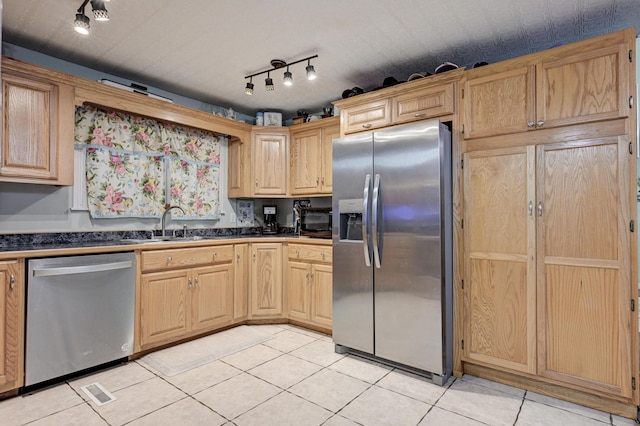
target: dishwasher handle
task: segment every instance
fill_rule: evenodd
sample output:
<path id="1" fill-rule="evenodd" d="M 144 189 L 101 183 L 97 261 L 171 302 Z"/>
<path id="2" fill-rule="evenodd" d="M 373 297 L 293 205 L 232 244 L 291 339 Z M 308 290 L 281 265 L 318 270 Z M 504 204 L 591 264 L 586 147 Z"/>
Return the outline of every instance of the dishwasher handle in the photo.
<path id="1" fill-rule="evenodd" d="M 93 265 L 87 265 L 67 267 L 57 267 L 49 268 L 33 269 L 33 276 L 36 277 L 55 276 L 90 273 L 122 269 L 126 269 L 133 266 L 133 261 L 121 261 L 119 262 L 105 263 Z"/>

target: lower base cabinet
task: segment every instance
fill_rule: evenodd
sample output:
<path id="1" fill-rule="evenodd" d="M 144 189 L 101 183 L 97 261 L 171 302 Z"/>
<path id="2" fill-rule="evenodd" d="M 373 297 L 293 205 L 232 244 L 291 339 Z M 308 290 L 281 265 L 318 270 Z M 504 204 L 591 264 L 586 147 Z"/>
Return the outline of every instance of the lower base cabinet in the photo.
<path id="1" fill-rule="evenodd" d="M 290 244 L 287 248 L 287 309 L 289 318 L 325 329 L 330 330 L 332 326 L 332 248 L 327 246 L 295 244 Z"/>
<path id="2" fill-rule="evenodd" d="M 249 315 L 251 319 L 278 319 L 283 318 L 283 294 L 282 251 L 283 247 L 282 243 L 252 243 L 251 248 L 250 285 L 250 304 Z"/>
<path id="3" fill-rule="evenodd" d="M 0 338 L 0 393 L 18 388 L 23 385 L 23 351 L 24 321 L 24 280 L 23 276 L 24 266 L 24 260 L 17 261 L 6 261 L 0 262 L 0 328 L 4 333 Z"/>
<path id="4" fill-rule="evenodd" d="M 143 350 L 171 342 L 190 335 L 212 330 L 232 324 L 234 315 L 234 250 L 231 245 L 205 248 L 149 251 L 141 253 L 142 273 L 140 282 L 139 313 L 139 347 Z M 175 264 L 175 269 L 155 272 L 144 271 L 162 268 L 171 268 Z M 207 264 L 211 265 L 184 269 L 185 265 Z"/>

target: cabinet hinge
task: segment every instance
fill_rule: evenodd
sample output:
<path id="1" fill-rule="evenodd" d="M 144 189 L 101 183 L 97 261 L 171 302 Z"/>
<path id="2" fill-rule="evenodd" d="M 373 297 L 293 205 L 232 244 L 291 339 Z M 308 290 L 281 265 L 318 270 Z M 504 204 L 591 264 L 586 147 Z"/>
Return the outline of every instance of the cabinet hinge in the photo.
<path id="1" fill-rule="evenodd" d="M 464 160 L 461 160 L 461 169 L 464 169 Z"/>
<path id="2" fill-rule="evenodd" d="M 629 62 L 633 62 L 633 51 L 630 49 L 628 53 L 628 56 Z"/>
<path id="3" fill-rule="evenodd" d="M 464 349 L 464 340 L 461 341 L 461 347 L 463 351 Z"/>
<path id="4" fill-rule="evenodd" d="M 464 89 L 462 89 L 461 92 L 461 98 L 464 99 Z M 630 54 L 631 56 L 631 52 L 630 50 Z"/>
<path id="5" fill-rule="evenodd" d="M 634 220 L 631 220 L 630 225 L 630 232 L 634 232 L 635 227 L 635 223 Z"/>
<path id="6" fill-rule="evenodd" d="M 464 134 L 465 130 L 464 125 L 463 123 L 461 126 L 461 133 Z"/>
<path id="7" fill-rule="evenodd" d="M 629 154 L 633 155 L 633 142 L 630 142 L 629 145 Z"/>
<path id="8" fill-rule="evenodd" d="M 633 96 L 630 96 L 629 99 L 629 108 L 632 109 L 633 109 L 634 104 L 634 100 Z"/>
<path id="9" fill-rule="evenodd" d="M 462 218 L 461 223 L 461 229 L 464 229 L 464 221 Z"/>
<path id="10" fill-rule="evenodd" d="M 635 310 L 635 299 L 631 299 L 631 311 L 634 312 Z"/>
<path id="11" fill-rule="evenodd" d="M 461 288 L 464 289 L 464 280 L 461 280 Z"/>
<path id="12" fill-rule="evenodd" d="M 636 390 L 636 382 L 635 377 L 632 377 L 632 389 L 635 390 Z"/>

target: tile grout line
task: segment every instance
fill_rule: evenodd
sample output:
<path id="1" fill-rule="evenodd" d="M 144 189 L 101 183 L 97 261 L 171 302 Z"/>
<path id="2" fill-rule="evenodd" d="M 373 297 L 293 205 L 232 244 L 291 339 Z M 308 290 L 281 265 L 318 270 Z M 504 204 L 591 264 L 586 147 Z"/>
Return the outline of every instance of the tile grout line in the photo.
<path id="1" fill-rule="evenodd" d="M 516 426 L 517 423 L 526 399 L 527 390 L 525 390 L 524 394 L 523 394 L 520 406 L 517 414 L 516 415 L 515 422 L 514 420 L 513 426 Z"/>

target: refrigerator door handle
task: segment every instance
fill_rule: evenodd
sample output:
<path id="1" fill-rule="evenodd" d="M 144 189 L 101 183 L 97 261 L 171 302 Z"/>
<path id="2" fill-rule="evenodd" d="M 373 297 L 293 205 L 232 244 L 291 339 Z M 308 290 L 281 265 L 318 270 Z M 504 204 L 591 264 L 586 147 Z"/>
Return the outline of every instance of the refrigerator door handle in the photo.
<path id="1" fill-rule="evenodd" d="M 368 268 L 371 266 L 371 262 L 369 244 L 368 227 L 369 213 L 368 209 L 369 201 L 369 192 L 371 176 L 370 174 L 367 174 L 365 180 L 363 194 L 362 224 L 362 235 L 363 245 L 365 264 Z"/>
<path id="2" fill-rule="evenodd" d="M 379 238 L 381 237 L 381 233 L 378 226 L 379 198 L 380 182 L 380 174 L 376 174 L 374 179 L 374 183 L 372 203 L 372 240 L 374 256 L 375 265 L 377 269 L 381 269 L 381 260 L 379 242 Z"/>

